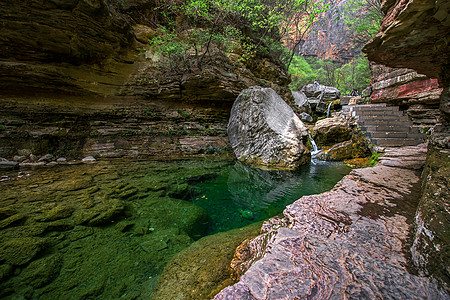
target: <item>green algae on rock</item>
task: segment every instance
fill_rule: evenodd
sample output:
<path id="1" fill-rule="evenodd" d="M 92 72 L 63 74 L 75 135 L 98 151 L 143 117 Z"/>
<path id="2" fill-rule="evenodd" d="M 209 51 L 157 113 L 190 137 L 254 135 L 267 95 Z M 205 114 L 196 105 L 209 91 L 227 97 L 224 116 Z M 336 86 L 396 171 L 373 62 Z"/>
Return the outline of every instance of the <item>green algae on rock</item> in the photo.
<path id="1" fill-rule="evenodd" d="M 223 288 L 234 283 L 236 279 L 230 265 L 234 255 L 236 247 L 246 239 L 252 238 L 259 234 L 261 223 L 259 222 L 246 227 L 219 233 L 205 237 L 197 241 L 179 253 L 168 263 L 163 272 L 156 287 L 155 292 L 151 299 L 174 299 L 193 300 L 210 299 Z"/>

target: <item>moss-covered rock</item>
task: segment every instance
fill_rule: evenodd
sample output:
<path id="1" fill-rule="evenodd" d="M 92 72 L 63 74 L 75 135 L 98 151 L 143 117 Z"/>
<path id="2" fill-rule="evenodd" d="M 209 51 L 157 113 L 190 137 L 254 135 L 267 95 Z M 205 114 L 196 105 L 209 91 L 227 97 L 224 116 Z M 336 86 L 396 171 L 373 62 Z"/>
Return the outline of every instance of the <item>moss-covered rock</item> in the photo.
<path id="1" fill-rule="evenodd" d="M 237 247 L 246 239 L 256 236 L 259 232 L 262 223 L 256 223 L 246 227 L 216 234 L 202 238 L 175 256 L 165 268 L 163 273 L 160 278 L 152 299 L 156 300 L 161 299 L 174 299 L 193 300 L 210 299 L 223 288 L 234 283 L 233 274 L 230 265 Z"/>
<path id="2" fill-rule="evenodd" d="M 0 247 L 0 260 L 12 265 L 23 265 L 27 263 L 33 259 L 39 252 L 45 248 L 47 244 L 45 239 L 41 238 L 33 237 L 26 238 L 18 238 L 10 240 L 4 243 Z"/>
<path id="3" fill-rule="evenodd" d="M 50 282 L 57 277 L 60 271 L 62 264 L 62 255 L 51 255 L 53 256 L 44 257 L 40 259 L 33 261 L 23 270 L 21 275 L 23 276 L 27 283 L 36 288 L 42 287 Z"/>

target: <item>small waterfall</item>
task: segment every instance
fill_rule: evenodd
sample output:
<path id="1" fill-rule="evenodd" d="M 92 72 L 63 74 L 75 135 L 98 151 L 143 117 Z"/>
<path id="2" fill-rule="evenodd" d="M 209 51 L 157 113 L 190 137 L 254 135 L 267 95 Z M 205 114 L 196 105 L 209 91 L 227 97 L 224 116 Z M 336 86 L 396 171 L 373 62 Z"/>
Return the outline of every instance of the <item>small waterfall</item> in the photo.
<path id="1" fill-rule="evenodd" d="M 318 149 L 317 145 L 312 137 L 308 131 L 308 134 L 311 144 L 313 148 L 313 151 L 311 151 L 311 158 L 314 159 L 317 155 L 318 154 L 322 151 Z"/>
<path id="2" fill-rule="evenodd" d="M 330 110 L 331 108 L 332 102 L 330 102 L 327 109 L 327 116 L 325 117 L 329 118 L 330 114 Z"/>

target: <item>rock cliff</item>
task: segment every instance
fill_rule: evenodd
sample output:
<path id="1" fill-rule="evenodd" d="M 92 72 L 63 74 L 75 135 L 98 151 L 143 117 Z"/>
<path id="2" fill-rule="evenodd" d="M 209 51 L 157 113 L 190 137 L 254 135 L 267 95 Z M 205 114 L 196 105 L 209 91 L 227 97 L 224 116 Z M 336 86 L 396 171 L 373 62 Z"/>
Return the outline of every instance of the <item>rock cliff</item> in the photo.
<path id="1" fill-rule="evenodd" d="M 256 84 L 269 86 L 288 99 L 293 97 L 286 87 L 291 79 L 278 63 L 269 57 L 258 56 L 244 62 L 239 54 L 220 51 L 212 46 L 208 61 L 201 66 L 182 72 L 166 72 L 157 67 L 151 53 L 147 52 L 149 40 L 158 33 L 158 24 L 164 24 L 163 9 L 155 2 L 150 0 L 116 1 L 109 0 L 9 1 L 0 2 L 0 13 L 2 29 L 0 33 L 0 142 L 0 157 L 10 158 L 22 150 L 40 155 L 50 152 L 70 152 L 71 156 L 82 155 L 93 155 L 97 157 L 147 157 L 163 153 L 180 154 L 212 153 L 228 147 L 228 141 L 224 134 L 230 110 L 234 100 L 243 89 Z"/>
<path id="2" fill-rule="evenodd" d="M 331 4 L 331 8 L 313 25 L 313 28 L 310 33 L 306 36 L 305 41 L 300 45 L 299 53 L 305 56 L 316 56 L 322 59 L 329 59 L 344 62 L 350 61 L 360 50 L 362 45 L 353 41 L 345 24 L 343 16 L 348 0 L 338 0 L 336 1 L 327 1 Z"/>
<path id="3" fill-rule="evenodd" d="M 386 16 L 379 32 L 364 49 L 370 60 L 392 67 L 410 68 L 431 78 L 438 79 L 439 86 L 443 89 L 439 99 L 439 117 L 430 137 L 428 155 L 422 186 L 422 194 L 415 218 L 414 244 L 412 248 L 413 258 L 420 273 L 437 279 L 441 285 L 450 291 L 450 274 L 444 257 L 448 257 L 450 240 L 449 235 L 450 230 L 449 225 L 450 214 L 448 209 L 450 194 L 448 179 L 450 160 L 448 154 L 450 150 L 450 76 L 448 71 L 450 54 L 449 40 L 450 26 L 450 5 L 449 1 L 413 0 L 399 0 L 397 1 L 385 1 L 383 6 Z"/>
<path id="4" fill-rule="evenodd" d="M 436 124 L 439 113 L 439 98 L 443 88 L 439 88 L 438 80 L 429 78 L 425 75 L 419 74 L 413 70 L 404 68 L 391 68 L 384 66 L 371 63 L 371 82 L 372 88 L 371 103 L 386 103 L 393 105 L 400 106 L 408 115 L 415 125 L 432 126 Z"/>

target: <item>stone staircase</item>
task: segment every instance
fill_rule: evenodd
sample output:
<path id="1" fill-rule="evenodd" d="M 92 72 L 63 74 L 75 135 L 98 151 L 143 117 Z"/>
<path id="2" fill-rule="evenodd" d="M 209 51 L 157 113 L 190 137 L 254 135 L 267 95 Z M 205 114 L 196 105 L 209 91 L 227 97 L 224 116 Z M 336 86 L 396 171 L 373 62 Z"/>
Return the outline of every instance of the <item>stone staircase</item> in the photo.
<path id="1" fill-rule="evenodd" d="M 343 106 L 343 110 L 349 110 L 354 117 L 356 117 L 359 126 L 369 139 L 370 142 L 378 146 L 389 147 L 414 146 L 424 142 L 425 134 L 419 132 L 419 128 L 413 126 L 407 115 L 400 111 L 398 106 L 388 106 L 384 103 L 379 104 L 353 105 Z"/>

